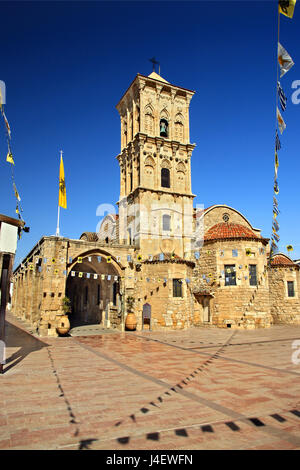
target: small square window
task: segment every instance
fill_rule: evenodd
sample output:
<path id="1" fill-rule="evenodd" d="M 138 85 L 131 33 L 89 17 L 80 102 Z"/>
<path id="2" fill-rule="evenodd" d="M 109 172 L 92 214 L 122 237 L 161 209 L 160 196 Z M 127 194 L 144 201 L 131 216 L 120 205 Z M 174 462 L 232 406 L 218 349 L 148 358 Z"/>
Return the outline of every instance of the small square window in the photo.
<path id="1" fill-rule="evenodd" d="M 237 249 L 233 249 L 232 252 L 232 257 L 237 257 L 238 255 L 238 250 Z"/>

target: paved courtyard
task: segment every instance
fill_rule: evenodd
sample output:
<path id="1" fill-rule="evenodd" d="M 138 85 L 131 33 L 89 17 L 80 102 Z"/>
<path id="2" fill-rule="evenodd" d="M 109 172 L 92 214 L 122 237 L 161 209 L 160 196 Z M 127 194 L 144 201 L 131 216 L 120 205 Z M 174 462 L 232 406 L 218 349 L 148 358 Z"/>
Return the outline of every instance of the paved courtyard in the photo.
<path id="1" fill-rule="evenodd" d="M 38 338 L 29 333 L 19 321 L 8 315 L 6 327 L 7 339 L 7 362 L 4 375 L 0 375 L 1 390 L 0 403 L 0 449 L 122 449 L 300 449 L 300 365 L 292 363 L 292 342 L 300 339 L 300 327 L 281 326 L 251 331 L 239 331 L 228 329 L 194 328 L 189 331 L 105 333 L 87 328 L 83 336 L 78 335 L 62 338 Z"/>

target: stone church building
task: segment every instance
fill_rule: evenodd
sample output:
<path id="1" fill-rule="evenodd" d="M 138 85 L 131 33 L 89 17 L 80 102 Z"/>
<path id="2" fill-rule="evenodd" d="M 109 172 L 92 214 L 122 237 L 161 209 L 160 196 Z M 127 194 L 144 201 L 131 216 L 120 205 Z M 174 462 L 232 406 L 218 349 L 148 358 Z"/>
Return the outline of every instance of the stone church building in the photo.
<path id="1" fill-rule="evenodd" d="M 300 324 L 299 277 L 299 265 L 281 252 L 270 257 L 269 241 L 237 210 L 226 205 L 215 205 L 208 208 L 194 207 L 191 183 L 191 157 L 195 145 L 190 143 L 189 130 L 189 107 L 194 91 L 171 84 L 154 72 L 147 76 L 137 75 L 117 105 L 121 121 L 121 150 L 117 158 L 120 168 L 120 197 L 118 203 L 118 213 L 105 215 L 98 232 L 84 232 L 77 240 L 47 235 L 40 240 L 14 272 L 13 311 L 18 317 L 28 320 L 40 335 L 56 335 L 57 323 L 62 313 L 63 298 L 67 296 L 71 302 L 70 323 L 98 323 L 107 328 L 124 329 L 128 308 L 128 297 L 134 297 L 134 311 L 137 321 L 137 329 L 182 329 L 194 326 L 212 325 L 225 328 L 256 328 L 281 323 Z"/>

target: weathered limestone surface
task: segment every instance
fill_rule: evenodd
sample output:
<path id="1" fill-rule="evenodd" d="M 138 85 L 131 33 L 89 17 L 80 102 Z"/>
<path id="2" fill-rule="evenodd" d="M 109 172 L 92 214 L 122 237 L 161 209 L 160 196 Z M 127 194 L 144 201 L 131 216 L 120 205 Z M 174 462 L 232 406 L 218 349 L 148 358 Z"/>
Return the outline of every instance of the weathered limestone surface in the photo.
<path id="1" fill-rule="evenodd" d="M 272 298 L 271 309 L 271 313 L 273 318 L 274 324 L 300 324 L 300 318 L 299 281 L 299 270 L 296 266 L 292 267 L 271 267 L 269 274 L 270 296 Z M 295 289 L 295 297 L 288 297 L 287 286 L 287 281 L 294 281 Z"/>

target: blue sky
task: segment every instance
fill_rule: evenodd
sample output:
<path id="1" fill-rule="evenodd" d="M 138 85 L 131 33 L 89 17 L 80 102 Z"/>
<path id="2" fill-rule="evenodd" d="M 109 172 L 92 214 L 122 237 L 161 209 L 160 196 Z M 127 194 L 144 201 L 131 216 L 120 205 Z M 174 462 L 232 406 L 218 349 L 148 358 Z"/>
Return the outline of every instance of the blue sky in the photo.
<path id="1" fill-rule="evenodd" d="M 71 238 L 78 238 L 84 230 L 94 231 L 99 220 L 95 212 L 100 203 L 115 203 L 119 196 L 119 167 L 116 158 L 120 150 L 120 121 L 115 105 L 137 74 L 150 75 L 152 66 L 148 59 L 154 56 L 161 62 L 161 75 L 171 83 L 196 91 L 190 106 L 190 124 L 191 142 L 197 144 L 192 157 L 192 188 L 197 197 L 194 202 L 206 206 L 225 203 L 242 212 L 268 238 L 271 234 L 274 163 L 277 32 L 277 1 L 231 1 L 77 2 L 1 2 L 1 56 L 0 79 L 6 83 L 6 114 L 12 130 L 12 146 L 14 154 L 16 183 L 22 200 L 23 216 L 31 230 L 19 242 L 16 259 L 17 264 L 42 236 L 55 234 L 58 194 L 59 150 L 63 148 L 67 192 L 68 210 L 61 210 L 61 234 Z M 281 138 L 282 149 L 279 153 L 279 168 L 280 248 L 284 251 L 287 244 L 294 245 L 293 258 L 300 258 L 299 177 L 299 128 L 300 106 L 291 103 L 292 82 L 300 79 L 300 5 L 297 4 L 293 20 L 281 16 L 280 41 L 293 58 L 295 65 L 280 81 L 289 100 L 284 117 L 287 127 Z M 15 217 L 15 202 L 10 175 L 10 166 L 6 161 L 7 151 L 4 124 L 0 125 L 0 169 L 1 173 L 0 212 Z"/>

